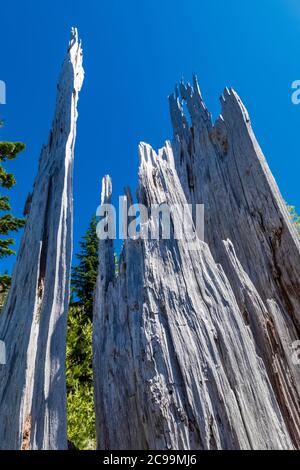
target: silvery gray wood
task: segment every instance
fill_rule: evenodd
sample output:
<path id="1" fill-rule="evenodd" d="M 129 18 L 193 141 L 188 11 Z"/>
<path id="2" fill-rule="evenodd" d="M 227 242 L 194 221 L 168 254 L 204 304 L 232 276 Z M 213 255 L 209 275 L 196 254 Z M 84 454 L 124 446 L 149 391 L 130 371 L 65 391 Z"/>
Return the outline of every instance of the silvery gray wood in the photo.
<path id="1" fill-rule="evenodd" d="M 235 91 L 226 89 L 222 98 L 222 112 L 214 125 L 203 101 L 195 78 L 193 87 L 182 83 L 169 100 L 175 139 L 156 154 L 150 146 L 141 143 L 138 193 L 138 201 L 149 207 L 154 204 L 184 205 L 188 203 L 204 203 L 206 243 L 197 240 L 191 251 L 187 240 L 126 240 L 121 253 L 118 276 L 115 272 L 114 243 L 110 240 L 100 240 L 99 270 L 94 303 L 93 359 L 98 447 L 102 449 L 291 449 L 300 445 L 299 370 L 292 360 L 292 342 L 299 338 L 300 314 L 300 245 L 280 193 L 254 136 L 248 114 Z M 12 287 L 3 313 L 0 318 L 0 340 L 6 342 L 7 365 L 0 364 L 0 449 L 66 449 L 65 337 L 68 303 L 72 232 L 72 173 L 77 114 L 76 105 L 83 78 L 82 55 L 76 31 L 73 32 L 58 87 L 57 108 L 48 144 L 43 149 L 33 192 L 27 199 L 24 211 L 28 218 L 13 276 Z M 112 181 L 106 176 L 103 181 L 102 205 L 111 201 Z M 179 227 L 183 216 L 177 208 L 172 215 L 173 227 Z M 191 120 L 183 113 L 182 100 L 186 101 Z M 150 218 L 143 229 L 154 228 L 154 219 Z M 130 203 L 133 199 L 128 188 L 126 192 Z"/>
<path id="2" fill-rule="evenodd" d="M 181 83 L 170 97 L 170 109 L 174 132 L 173 148 L 176 168 L 188 202 L 205 204 L 205 238 L 216 261 L 222 265 L 231 284 L 246 321 L 253 331 L 259 353 L 264 361 L 279 403 L 295 445 L 300 446 L 300 391 L 299 368 L 292 363 L 292 342 L 299 339 L 300 323 L 300 241 L 292 225 L 285 203 L 254 135 L 248 113 L 235 91 L 227 88 L 221 98 L 221 114 L 214 124 L 201 96 L 196 77 L 192 86 Z M 187 106 L 189 117 L 183 111 L 183 101 Z M 224 251 L 224 242 L 229 241 Z"/>
<path id="3" fill-rule="evenodd" d="M 0 365 L 0 449 L 67 449 L 66 422 L 66 393 L 65 372 L 66 322 L 69 298 L 69 280 L 72 245 L 72 213 L 73 209 L 72 190 L 73 157 L 76 132 L 77 108 L 78 93 L 83 82 L 82 53 L 76 29 L 72 31 L 68 52 L 64 62 L 58 86 L 56 110 L 48 144 L 42 148 L 38 171 L 30 204 L 26 204 L 27 221 L 12 279 L 12 284 L 4 310 L 0 317 L 0 339 L 6 342 L 7 365 Z"/>
<path id="4" fill-rule="evenodd" d="M 215 263 L 207 244 L 198 240 L 192 250 L 187 249 L 187 240 L 172 240 L 125 240 L 119 264 L 119 275 L 114 274 L 114 249 L 112 240 L 100 240 L 100 262 L 94 304 L 93 358 L 98 449 L 292 449 L 293 445 L 264 363 L 257 351 L 257 346 L 250 327 L 246 322 L 222 266 Z M 187 201 L 176 171 L 171 145 L 167 143 L 157 154 L 146 144 L 140 144 L 140 157 L 138 201 L 149 207 L 154 204 L 184 205 Z M 112 190 L 110 177 L 103 179 L 102 204 L 110 201 Z M 173 226 L 181 223 L 181 214 L 176 209 L 172 218 Z M 154 222 L 150 217 L 147 227 L 153 226 Z"/>

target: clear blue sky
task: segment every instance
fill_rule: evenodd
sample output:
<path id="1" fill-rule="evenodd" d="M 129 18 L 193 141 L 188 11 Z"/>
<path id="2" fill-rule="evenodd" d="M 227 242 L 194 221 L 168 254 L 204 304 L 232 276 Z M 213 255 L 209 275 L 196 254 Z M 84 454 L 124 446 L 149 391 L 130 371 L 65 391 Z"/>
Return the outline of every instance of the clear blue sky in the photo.
<path id="1" fill-rule="evenodd" d="M 148 142 L 157 148 L 172 136 L 168 112 L 167 96 L 181 77 L 189 80 L 193 72 L 197 73 L 204 98 L 215 118 L 219 112 L 219 97 L 225 86 L 233 86 L 241 96 L 249 111 L 256 134 L 286 200 L 300 207 L 299 182 L 300 165 L 299 144 L 299 129 L 300 107 L 291 104 L 291 83 L 300 77 L 299 39 L 300 35 L 300 0 L 84 0 L 13 0 L 7 1 L 1 0 L 1 47 L 0 80 L 7 82 L 7 105 L 0 107 L 0 112 L 7 122 L 0 136 L 2 140 L 23 140 L 27 145 L 27 151 L 7 167 L 16 173 L 17 185 L 11 193 L 14 212 L 21 215 L 27 193 L 31 190 L 41 146 L 46 141 L 53 114 L 57 79 L 68 41 L 70 26 L 77 26 L 83 42 L 86 77 L 79 103 L 78 137 L 76 147 L 74 192 L 75 214 L 75 250 L 98 204 L 102 176 L 108 173 L 112 176 L 115 196 L 121 195 L 123 186 L 130 184 L 135 190 L 137 175 L 137 145 L 140 140 Z M 1 269 L 10 268 L 14 260 L 2 260 Z"/>

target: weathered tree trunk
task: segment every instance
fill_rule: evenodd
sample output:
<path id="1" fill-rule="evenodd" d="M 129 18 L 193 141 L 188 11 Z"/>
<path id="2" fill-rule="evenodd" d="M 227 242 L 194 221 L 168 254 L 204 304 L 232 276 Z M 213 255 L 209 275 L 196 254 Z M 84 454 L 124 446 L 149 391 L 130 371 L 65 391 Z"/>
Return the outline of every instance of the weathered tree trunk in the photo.
<path id="1" fill-rule="evenodd" d="M 221 99 L 222 111 L 214 125 L 202 99 L 195 76 L 194 86 L 181 84 L 170 98 L 170 108 L 175 138 L 174 149 L 176 168 L 188 202 L 205 204 L 205 228 L 206 240 L 216 261 L 222 265 L 233 289 L 241 311 L 253 332 L 258 353 L 263 359 L 271 382 L 294 444 L 300 448 L 300 368 L 292 362 L 292 343 L 299 339 L 300 327 L 300 241 L 293 227 L 284 202 L 252 130 L 249 116 L 236 91 L 226 89 Z M 189 128 L 179 96 L 186 102 L 192 122 Z"/>
<path id="2" fill-rule="evenodd" d="M 114 273 L 114 253 L 112 240 L 100 240 L 100 265 L 95 296 L 94 317 L 94 370 L 98 447 L 103 449 L 293 449 L 292 438 L 286 424 L 265 363 L 259 355 L 257 342 L 221 265 L 216 263 L 207 244 L 197 240 L 191 250 L 185 237 L 180 241 L 171 236 L 171 240 L 126 240 L 121 254 L 118 277 Z M 148 206 L 165 203 L 176 208 L 188 203 L 176 171 L 172 149 L 169 143 L 156 155 L 150 146 L 141 143 L 138 195 L 138 201 Z M 258 308 L 259 295 L 237 261 L 230 242 L 226 242 L 224 251 L 229 250 L 228 257 L 240 284 L 245 284 L 251 302 Z M 109 202 L 111 195 L 111 180 L 107 177 L 103 181 L 102 204 Z M 175 210 L 172 216 L 172 227 L 177 227 L 183 222 L 180 211 Z M 151 216 L 145 228 L 153 228 L 154 221 Z M 262 322 L 265 313 L 261 304 Z"/>
<path id="3" fill-rule="evenodd" d="M 0 339 L 5 342 L 7 361 L 6 365 L 0 365 L 0 449 L 67 449 L 66 420 L 65 348 L 66 324 L 69 296 L 69 278 L 72 244 L 72 185 L 73 159 L 76 130 L 78 92 L 83 82 L 82 51 L 78 40 L 77 31 L 73 29 L 67 56 L 64 62 L 58 86 L 58 93 L 55 115 L 47 146 L 43 147 L 40 158 L 38 174 L 35 181 L 30 210 L 13 275 L 12 284 L 4 310 L 0 317 Z"/>

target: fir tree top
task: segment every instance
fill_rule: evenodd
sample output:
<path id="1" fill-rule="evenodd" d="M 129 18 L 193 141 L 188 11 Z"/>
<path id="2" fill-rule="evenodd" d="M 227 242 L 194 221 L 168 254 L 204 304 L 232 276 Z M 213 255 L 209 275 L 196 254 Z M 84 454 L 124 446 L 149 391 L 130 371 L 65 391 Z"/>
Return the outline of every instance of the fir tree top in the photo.
<path id="1" fill-rule="evenodd" d="M 97 221 L 95 216 L 93 216 L 86 234 L 82 238 L 80 245 L 80 252 L 76 256 L 79 262 L 78 265 L 72 268 L 72 274 L 71 283 L 72 291 L 78 300 L 77 304 L 84 306 L 84 311 L 92 318 L 93 300 L 93 294 L 97 278 L 98 262 L 98 240 L 96 230 Z"/>

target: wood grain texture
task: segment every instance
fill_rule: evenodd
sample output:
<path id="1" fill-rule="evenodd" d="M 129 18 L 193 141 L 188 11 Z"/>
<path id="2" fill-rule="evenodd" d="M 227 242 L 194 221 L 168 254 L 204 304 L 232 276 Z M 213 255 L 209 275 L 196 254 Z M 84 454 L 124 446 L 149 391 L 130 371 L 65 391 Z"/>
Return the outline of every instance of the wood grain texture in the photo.
<path id="1" fill-rule="evenodd" d="M 173 237 L 169 240 L 125 240 L 121 256 L 118 276 L 114 274 L 113 241 L 100 240 L 99 268 L 94 307 L 94 370 L 98 449 L 292 449 L 293 444 L 263 360 L 258 354 L 256 342 L 250 326 L 246 322 L 229 281 L 221 265 L 216 263 L 207 244 L 198 240 L 193 251 L 187 248 L 187 239 L 177 240 Z M 167 143 L 157 154 L 146 144 L 140 144 L 139 184 L 137 194 L 138 201 L 148 206 L 165 203 L 179 207 L 187 202 L 176 168 L 171 145 Z M 103 182 L 102 203 L 110 201 L 112 188 L 110 178 L 106 177 Z M 181 223 L 180 211 L 172 214 L 173 227 Z M 147 229 L 155 222 L 150 216 Z"/>
<path id="2" fill-rule="evenodd" d="M 169 100 L 174 133 L 173 147 L 177 171 L 188 202 L 205 204 L 205 238 L 216 261 L 222 265 L 230 282 L 241 310 L 254 335 L 258 352 L 263 359 L 291 436 L 296 446 L 300 447 L 300 385 L 299 366 L 292 363 L 292 343 L 299 339 L 300 323 L 300 242 L 292 223 L 285 204 L 253 132 L 248 112 L 235 91 L 226 88 L 221 99 L 221 113 L 214 125 L 202 99 L 197 80 L 195 76 L 193 86 L 181 83 Z M 190 124 L 182 109 L 185 101 L 189 114 Z"/>
<path id="3" fill-rule="evenodd" d="M 63 65 L 58 87 L 56 109 L 48 144 L 42 148 L 37 176 L 35 180 L 30 206 L 27 210 L 28 217 L 12 279 L 12 284 L 4 310 L 0 317 L 0 338 L 6 343 L 7 361 L 6 365 L 0 365 L 0 449 L 67 449 L 66 422 L 66 391 L 65 374 L 66 322 L 69 298 L 69 284 L 72 242 L 72 214 L 73 208 L 72 187 L 73 160 L 76 129 L 78 93 L 83 82 L 82 53 L 76 30 L 72 30 L 71 38 L 66 58 Z"/>

